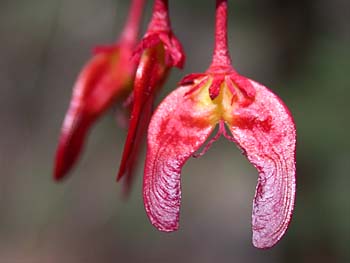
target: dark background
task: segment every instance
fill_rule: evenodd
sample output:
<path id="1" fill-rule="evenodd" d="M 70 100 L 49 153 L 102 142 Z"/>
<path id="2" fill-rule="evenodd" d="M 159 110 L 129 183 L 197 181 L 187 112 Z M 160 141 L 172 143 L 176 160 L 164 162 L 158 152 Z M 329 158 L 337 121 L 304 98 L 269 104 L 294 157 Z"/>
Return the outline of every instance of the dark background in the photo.
<path id="1" fill-rule="evenodd" d="M 201 262 L 350 262 L 350 212 L 349 197 L 350 175 L 349 105 L 350 89 L 350 1 L 346 0 L 298 0 L 243 0 L 229 1 L 229 39 L 233 63 L 239 72 L 269 87 L 283 99 L 293 113 L 298 130 L 297 161 L 297 195 L 295 212 L 289 231 L 277 246 L 270 250 L 258 250 L 251 246 L 251 207 L 258 173 L 239 152 L 235 145 L 222 138 L 201 159 L 191 159 L 183 169 L 183 197 L 180 231 L 170 234 L 158 232 L 149 223 L 143 208 L 141 193 L 142 164 L 138 169 L 138 178 L 130 199 L 126 202 L 121 199 L 121 185 L 114 183 L 126 131 L 117 126 L 113 109 L 93 129 L 83 156 L 70 178 L 62 184 L 52 182 L 53 159 L 62 121 L 70 99 L 72 85 L 83 64 L 89 59 L 91 48 L 97 44 L 112 43 L 120 31 L 126 16 L 129 1 L 95 0 L 0 0 L 0 223 L 0 263 L 54 262 Z M 175 88 L 176 82 L 187 73 L 204 71 L 209 64 L 213 45 L 214 13 L 214 1 L 177 1 L 170 2 L 172 24 L 186 51 L 187 61 L 184 71 L 174 70 L 162 93 L 162 97 Z M 143 33 L 150 15 L 151 4 L 149 0 L 144 19 Z"/>

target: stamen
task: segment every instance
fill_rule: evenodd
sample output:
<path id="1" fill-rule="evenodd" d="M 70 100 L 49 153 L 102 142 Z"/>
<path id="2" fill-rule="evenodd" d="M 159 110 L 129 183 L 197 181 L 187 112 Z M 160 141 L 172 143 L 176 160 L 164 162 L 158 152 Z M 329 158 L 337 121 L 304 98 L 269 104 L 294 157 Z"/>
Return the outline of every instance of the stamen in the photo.
<path id="1" fill-rule="evenodd" d="M 227 40 L 227 0 L 216 0 L 216 6 L 215 41 L 214 51 L 212 63 L 208 71 L 231 71 L 232 69 L 231 63 L 231 59 L 229 54 Z"/>
<path id="2" fill-rule="evenodd" d="M 192 87 L 192 89 L 191 89 L 187 92 L 186 92 L 184 96 L 187 96 L 191 94 L 204 86 L 207 82 L 209 77 L 207 76 L 205 77 Z"/>
<path id="3" fill-rule="evenodd" d="M 222 120 L 222 122 L 224 126 L 222 130 L 223 130 L 222 133 L 225 138 L 234 143 L 237 144 L 237 142 L 232 135 L 227 133 L 227 129 L 225 124 Z"/>
<path id="4" fill-rule="evenodd" d="M 213 143 L 219 139 L 222 133 L 226 138 L 225 133 L 226 135 L 225 126 L 225 125 L 223 121 L 221 120 L 220 119 L 219 126 L 218 130 L 215 136 L 208 142 L 200 153 L 195 153 L 192 155 L 194 158 L 198 158 L 202 156 L 209 150 Z"/>
<path id="5" fill-rule="evenodd" d="M 198 79 L 207 75 L 204 73 L 193 73 L 188 75 L 187 75 L 177 84 L 183 86 L 188 85 L 192 85 L 196 79 Z"/>
<path id="6" fill-rule="evenodd" d="M 222 76 L 215 76 L 213 81 L 209 89 L 209 95 L 211 99 L 212 100 L 213 100 L 218 96 L 220 92 L 220 88 L 223 81 L 224 81 L 224 77 Z"/>
<path id="7" fill-rule="evenodd" d="M 225 76 L 225 81 L 227 85 L 227 86 L 230 91 L 232 95 L 231 102 L 231 106 L 232 106 L 234 102 L 237 98 L 237 92 L 229 76 Z"/>
<path id="8" fill-rule="evenodd" d="M 229 130 L 229 126 L 228 128 L 225 124 L 225 128 L 224 126 L 223 131 L 222 133 L 225 138 L 231 142 L 235 143 L 238 148 L 240 149 L 241 153 L 245 156 L 247 155 L 245 150 L 241 147 L 240 146 L 239 144 L 231 134 L 228 134 L 227 130 L 228 132 Z"/>

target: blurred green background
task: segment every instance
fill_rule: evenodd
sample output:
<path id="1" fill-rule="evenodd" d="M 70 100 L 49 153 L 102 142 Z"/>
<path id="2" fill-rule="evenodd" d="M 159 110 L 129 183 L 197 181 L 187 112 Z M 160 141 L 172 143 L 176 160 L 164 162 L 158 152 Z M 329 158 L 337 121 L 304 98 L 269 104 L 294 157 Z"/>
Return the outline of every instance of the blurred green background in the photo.
<path id="1" fill-rule="evenodd" d="M 234 65 L 240 73 L 268 86 L 282 98 L 293 113 L 298 130 L 297 163 L 297 195 L 295 212 L 289 231 L 278 245 L 270 250 L 257 250 L 251 244 L 251 207 L 258 173 L 240 153 L 235 145 L 222 138 L 202 158 L 190 160 L 183 169 L 183 195 L 180 231 L 170 234 L 160 233 L 149 223 L 143 208 L 141 193 L 141 182 L 143 155 L 138 170 L 138 178 L 130 199 L 124 202 L 121 197 L 121 184 L 116 184 L 115 179 L 126 131 L 116 125 L 114 110 L 107 114 L 93 129 L 84 154 L 68 180 L 61 184 L 52 182 L 53 159 L 62 121 L 70 99 L 71 88 L 80 69 L 90 56 L 90 49 L 97 44 L 107 44 L 113 42 L 123 26 L 129 0 L 94 0 L 0 0 L 0 169 L 0 263 L 55 262 L 75 263 L 86 262 L 285 262 L 350 262 L 350 211 L 349 198 L 350 176 L 349 104 L 350 92 L 350 0 L 264 0 L 229 0 L 229 42 Z M 175 88 L 176 82 L 187 73 L 204 71 L 209 64 L 213 45 L 214 15 L 214 1 L 177 1 L 170 2 L 172 24 L 187 53 L 187 62 L 184 71 L 174 70 L 162 93 L 162 97 Z M 150 15 L 151 4 L 149 0 L 144 18 L 143 33 Z"/>

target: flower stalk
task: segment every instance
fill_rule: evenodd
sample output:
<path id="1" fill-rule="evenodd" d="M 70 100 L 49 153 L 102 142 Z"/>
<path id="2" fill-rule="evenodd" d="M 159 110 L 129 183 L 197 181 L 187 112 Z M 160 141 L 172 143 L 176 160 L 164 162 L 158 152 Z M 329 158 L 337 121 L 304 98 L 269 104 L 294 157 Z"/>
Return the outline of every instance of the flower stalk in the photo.
<path id="1" fill-rule="evenodd" d="M 136 44 L 139 31 L 139 27 L 142 16 L 145 0 L 133 0 L 131 4 L 129 12 L 128 17 L 123 30 L 117 42 L 119 43 L 122 42 L 127 43 L 132 46 L 135 46 Z"/>
<path id="2" fill-rule="evenodd" d="M 158 31 L 158 32 L 171 30 L 170 26 L 170 22 L 168 4 L 168 0 L 155 0 L 153 8 L 152 19 L 150 23 L 148 28 L 152 30 L 153 31 Z"/>
<path id="3" fill-rule="evenodd" d="M 215 43 L 213 55 L 212 63 L 209 70 L 217 70 L 217 68 L 228 71 L 232 69 L 231 60 L 228 47 L 227 20 L 227 13 L 228 11 L 227 0 L 216 0 L 216 6 L 215 29 Z"/>

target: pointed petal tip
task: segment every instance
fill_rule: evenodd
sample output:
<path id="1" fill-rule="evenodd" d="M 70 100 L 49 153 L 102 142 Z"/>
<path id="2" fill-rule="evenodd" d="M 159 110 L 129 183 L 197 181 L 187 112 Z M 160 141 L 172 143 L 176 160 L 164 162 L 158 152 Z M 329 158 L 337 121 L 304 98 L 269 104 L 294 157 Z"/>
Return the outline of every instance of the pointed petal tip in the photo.
<path id="1" fill-rule="evenodd" d="M 79 114 L 73 111 L 69 111 L 64 121 L 61 134 L 59 139 L 59 143 L 56 152 L 55 160 L 54 177 L 53 175 L 55 181 L 59 181 L 63 179 L 70 171 L 74 166 L 78 160 L 85 142 L 85 139 L 92 122 L 92 117 L 91 119 L 89 115 Z"/>
<path id="2" fill-rule="evenodd" d="M 132 176 L 132 173 L 129 172 L 132 167 L 130 166 L 134 164 L 135 160 L 135 156 L 138 152 L 133 148 L 134 143 L 134 129 L 136 133 L 136 128 L 132 129 L 129 124 L 129 128 L 127 138 L 125 143 L 119 168 L 116 178 L 116 181 L 119 182 L 124 176 L 129 177 L 127 176 Z"/>
<path id="3" fill-rule="evenodd" d="M 70 166 L 64 159 L 65 146 L 62 142 L 62 138 L 58 147 L 56 153 L 54 170 L 53 175 L 53 180 L 56 182 L 60 182 L 65 177 L 68 172 L 70 168 Z"/>
<path id="4" fill-rule="evenodd" d="M 56 152 L 55 163 L 54 171 L 53 176 L 53 180 L 56 182 L 60 182 L 66 177 L 73 166 L 77 157 L 78 156 L 73 156 L 68 154 L 69 152 L 68 146 L 65 142 L 64 140 L 61 140 Z"/>
<path id="5" fill-rule="evenodd" d="M 64 181 L 67 177 L 68 176 L 68 172 L 57 172 L 55 171 L 53 175 L 53 181 L 56 183 L 60 183 Z"/>
<path id="6" fill-rule="evenodd" d="M 118 173 L 116 177 L 116 182 L 119 182 L 121 179 L 123 175 L 123 172 L 122 174 L 119 170 Z"/>
<path id="7" fill-rule="evenodd" d="M 58 166 L 55 166 L 55 168 L 53 174 L 53 180 L 58 183 L 62 181 L 62 180 L 65 176 L 66 175 L 62 168 Z"/>
<path id="8" fill-rule="evenodd" d="M 119 182 L 125 174 L 126 172 L 126 167 L 125 162 L 122 161 L 120 165 L 119 169 L 117 173 L 116 180 L 116 182 Z"/>

